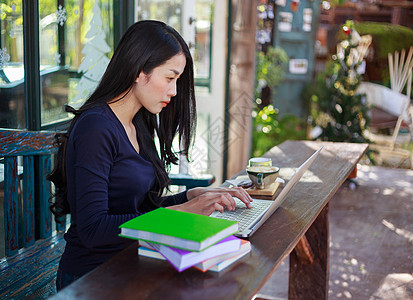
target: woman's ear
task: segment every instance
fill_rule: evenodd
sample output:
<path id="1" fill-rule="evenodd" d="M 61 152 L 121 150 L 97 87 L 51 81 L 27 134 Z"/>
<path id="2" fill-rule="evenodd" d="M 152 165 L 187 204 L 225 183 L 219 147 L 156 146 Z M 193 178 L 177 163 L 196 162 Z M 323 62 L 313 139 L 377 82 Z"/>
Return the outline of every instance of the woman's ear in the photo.
<path id="1" fill-rule="evenodd" d="M 145 72 L 140 72 L 138 76 L 135 80 L 135 83 L 138 83 L 138 81 L 142 81 L 145 80 L 146 76 L 144 73 Z"/>

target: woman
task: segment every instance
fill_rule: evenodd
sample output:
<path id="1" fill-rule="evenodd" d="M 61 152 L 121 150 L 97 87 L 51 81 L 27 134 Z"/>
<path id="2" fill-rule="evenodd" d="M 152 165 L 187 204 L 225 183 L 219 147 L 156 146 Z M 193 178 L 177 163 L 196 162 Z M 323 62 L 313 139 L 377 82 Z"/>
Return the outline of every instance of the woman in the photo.
<path id="1" fill-rule="evenodd" d="M 54 170 L 48 177 L 57 187 L 56 202 L 50 206 L 57 220 L 71 212 L 71 226 L 65 235 L 66 247 L 60 262 L 57 279 L 58 290 L 90 271 L 129 245 L 132 241 L 118 237 L 119 225 L 152 209 L 162 206 L 172 209 L 208 215 L 215 210 L 234 209 L 235 203 L 232 196 L 239 197 L 249 208 L 251 199 L 245 191 L 239 188 L 230 189 L 218 188 L 196 188 L 168 197 L 161 197 L 169 182 L 167 171 L 171 163 L 177 163 L 179 153 L 186 155 L 190 146 L 195 122 L 195 101 L 193 81 L 193 63 L 188 47 L 180 35 L 166 24 L 156 21 L 141 21 L 131 26 L 121 39 L 98 87 L 82 107 L 77 110 L 67 107 L 75 116 L 66 134 L 61 134 L 56 137 L 59 147 L 58 157 Z M 183 149 L 178 153 L 174 152 L 171 142 L 177 133 Z M 154 141 L 155 135 L 159 141 L 159 157 Z"/>

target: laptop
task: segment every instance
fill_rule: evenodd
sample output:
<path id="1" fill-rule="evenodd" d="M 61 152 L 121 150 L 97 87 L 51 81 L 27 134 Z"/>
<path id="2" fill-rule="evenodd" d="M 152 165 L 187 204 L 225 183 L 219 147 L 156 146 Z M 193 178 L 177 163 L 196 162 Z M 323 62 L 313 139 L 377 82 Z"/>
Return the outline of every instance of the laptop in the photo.
<path id="1" fill-rule="evenodd" d="M 210 216 L 213 217 L 239 221 L 239 231 L 234 235 L 241 237 L 251 237 L 261 226 L 276 210 L 282 203 L 289 192 L 297 183 L 319 154 L 323 147 L 322 145 L 318 150 L 313 153 L 301 166 L 296 169 L 293 175 L 277 197 L 273 200 L 266 200 L 256 199 L 252 202 L 253 208 L 248 209 L 242 201 L 235 197 L 236 207 L 235 211 L 229 211 L 227 210 L 222 213 L 218 211 L 213 212 Z"/>

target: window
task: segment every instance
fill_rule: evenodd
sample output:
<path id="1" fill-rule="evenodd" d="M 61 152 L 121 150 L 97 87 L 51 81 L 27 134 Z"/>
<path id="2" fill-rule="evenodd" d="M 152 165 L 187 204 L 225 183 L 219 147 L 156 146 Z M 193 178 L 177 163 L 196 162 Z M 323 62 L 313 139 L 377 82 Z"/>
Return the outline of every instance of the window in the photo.
<path id="1" fill-rule="evenodd" d="M 26 128 L 25 118 L 24 69 L 23 44 L 23 27 L 22 4 L 16 1 L 9 0 L 3 1 L 0 5 L 0 26 L 1 30 L 0 51 L 0 127 L 11 128 Z"/>
<path id="2" fill-rule="evenodd" d="M 188 44 L 194 60 L 195 84 L 197 87 L 197 92 L 205 90 L 208 94 L 210 91 L 211 67 L 211 43 L 212 31 L 213 9 L 214 0 L 175 0 L 171 1 L 161 0 L 137 0 L 137 20 L 153 19 L 162 21 L 175 28 L 183 37 Z M 196 144 L 192 149 L 190 157 L 191 162 L 188 164 L 184 157 L 180 158 L 179 166 L 171 165 L 171 172 L 175 173 L 179 172 L 183 173 L 198 174 L 206 173 L 208 169 L 208 147 L 206 140 L 208 133 L 209 116 L 198 111 L 197 120 Z M 178 149 L 178 143 L 176 140 L 173 148 Z"/>
<path id="3" fill-rule="evenodd" d="M 177 31 L 181 32 L 182 28 L 182 10 L 183 0 L 138 0 L 137 13 L 138 20 L 143 20 L 148 19 L 159 20 L 164 22 L 176 29 Z"/>
<path id="4" fill-rule="evenodd" d="M 54 127 L 59 121 L 66 120 L 70 117 L 63 109 L 64 104 L 79 107 L 96 86 L 104 72 L 114 50 L 115 40 L 133 21 L 130 17 L 128 11 L 133 11 L 134 0 L 19 0 L 2 0 L 0 6 L 0 127 L 36 130 Z"/>
<path id="5" fill-rule="evenodd" d="M 211 47 L 212 27 L 212 23 L 213 1 L 209 0 L 197 0 L 195 3 L 195 13 L 196 17 L 195 28 L 195 44 L 194 59 L 196 79 L 195 79 L 197 86 L 203 86 L 210 87 L 211 67 Z"/>
<path id="6" fill-rule="evenodd" d="M 62 110 L 65 103 L 77 108 L 80 106 L 96 87 L 105 70 L 113 51 L 113 6 L 111 0 L 86 0 L 82 1 L 72 0 L 59 1 L 55 0 L 39 0 L 39 32 L 41 89 L 41 119 L 43 125 L 67 118 L 67 114 Z"/>
<path id="7" fill-rule="evenodd" d="M 204 86 L 209 88 L 210 83 L 211 57 L 211 37 L 213 2 L 212 0 L 175 0 L 171 1 L 161 0 L 137 0 L 137 20 L 151 19 L 163 21 L 177 30 L 184 38 L 188 44 L 193 56 L 195 72 L 195 82 L 197 86 Z"/>

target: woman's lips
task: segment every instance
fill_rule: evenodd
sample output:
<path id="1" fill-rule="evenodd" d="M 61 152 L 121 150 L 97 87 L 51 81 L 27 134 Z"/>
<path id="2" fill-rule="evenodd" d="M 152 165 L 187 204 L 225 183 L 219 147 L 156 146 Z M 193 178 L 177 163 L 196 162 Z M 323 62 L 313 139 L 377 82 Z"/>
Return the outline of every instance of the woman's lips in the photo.
<path id="1" fill-rule="evenodd" d="M 169 103 L 169 101 L 163 101 L 162 103 L 163 107 L 166 107 Z"/>

